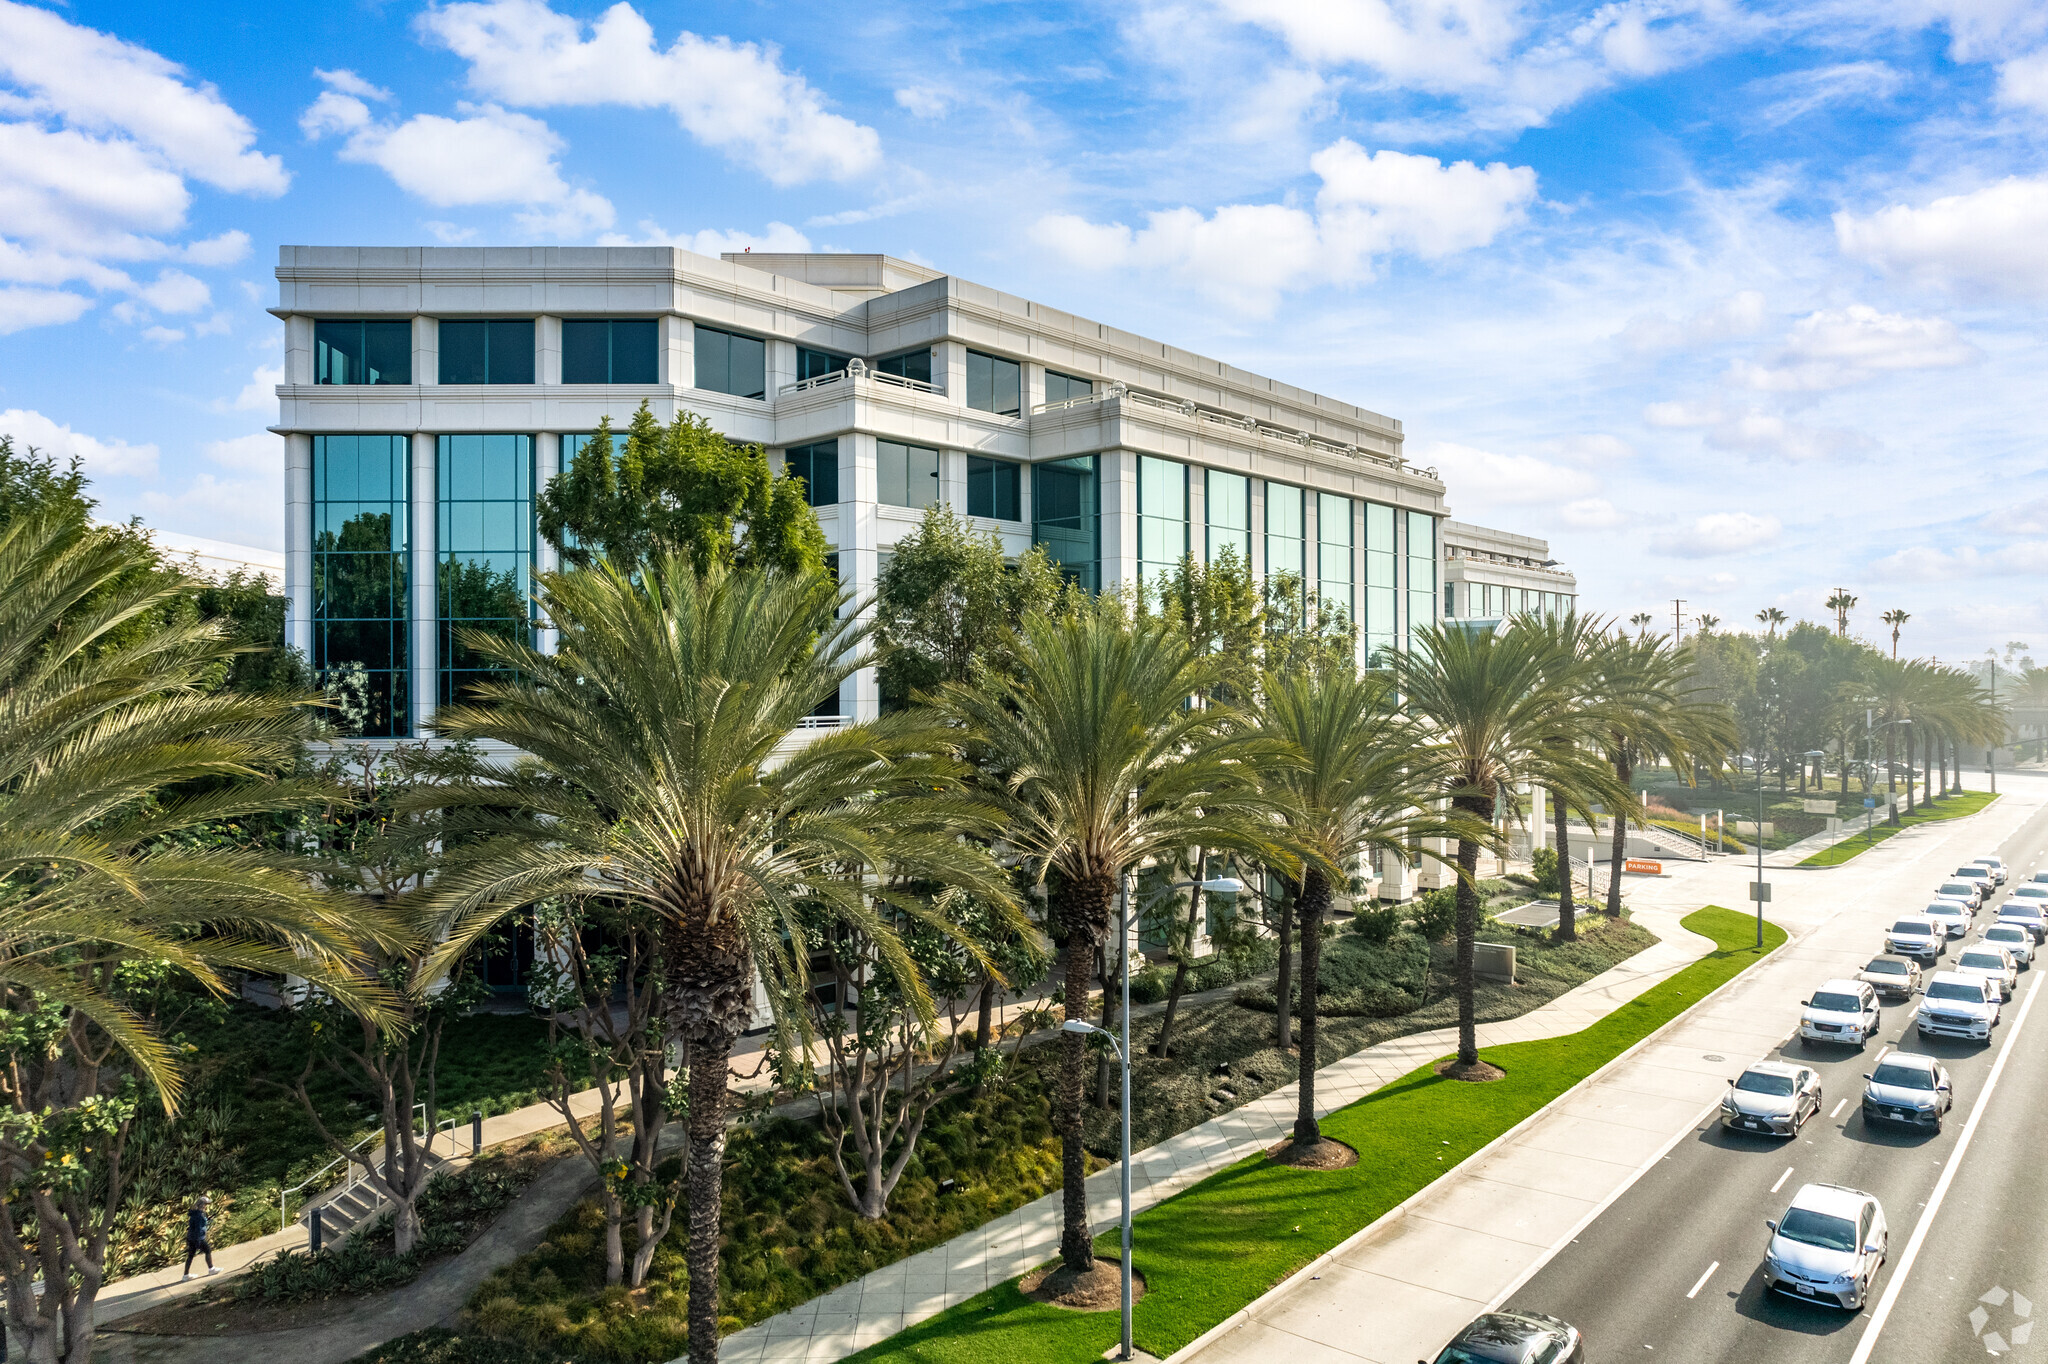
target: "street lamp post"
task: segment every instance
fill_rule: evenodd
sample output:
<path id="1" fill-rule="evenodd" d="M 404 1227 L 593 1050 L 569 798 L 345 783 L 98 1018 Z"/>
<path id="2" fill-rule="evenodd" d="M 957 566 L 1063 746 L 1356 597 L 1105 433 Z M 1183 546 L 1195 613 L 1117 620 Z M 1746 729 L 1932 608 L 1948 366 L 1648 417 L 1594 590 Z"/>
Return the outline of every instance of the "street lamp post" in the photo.
<path id="1" fill-rule="evenodd" d="M 1764 772 L 1761 752 L 1756 760 L 1757 780 L 1757 819 L 1755 840 L 1756 850 L 1756 879 L 1750 889 L 1750 897 L 1756 904 L 1757 949 L 1761 950 L 1764 942 L 1764 905 L 1770 899 L 1770 887 L 1765 883 L 1763 859 Z M 1802 754 L 1802 762 L 1810 763 L 1813 759 L 1826 756 L 1822 750 L 1809 750 Z"/>
<path id="2" fill-rule="evenodd" d="M 1129 895 L 1127 887 L 1119 894 L 1120 970 L 1121 1003 L 1119 1036 L 1077 1017 L 1062 1024 L 1062 1031 L 1085 1034 L 1099 1034 L 1107 1040 L 1117 1055 L 1121 1074 L 1120 1149 L 1121 1243 L 1121 1350 L 1116 1359 L 1127 1361 L 1134 1357 L 1132 1334 L 1132 1208 L 1130 1148 L 1131 1099 L 1129 966 L 1130 944 Z M 1238 894 L 1244 884 L 1236 877 L 1223 877 L 1174 883 L 1167 889 L 1196 888 L 1206 892 Z"/>

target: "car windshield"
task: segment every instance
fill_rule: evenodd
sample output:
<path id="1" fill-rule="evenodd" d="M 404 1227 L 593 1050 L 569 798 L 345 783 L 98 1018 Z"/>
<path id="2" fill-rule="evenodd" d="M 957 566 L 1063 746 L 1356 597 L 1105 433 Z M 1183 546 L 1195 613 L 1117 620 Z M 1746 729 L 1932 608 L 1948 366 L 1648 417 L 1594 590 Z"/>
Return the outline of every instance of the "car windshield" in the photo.
<path id="1" fill-rule="evenodd" d="M 1965 952 L 1958 958 L 1959 966 L 2004 971 L 2004 964 L 1997 955 L 1987 952 Z"/>
<path id="2" fill-rule="evenodd" d="M 1910 1089 L 1932 1091 L 1935 1087 L 1933 1073 L 1926 1068 L 1895 1064 L 1881 1064 L 1871 1077 L 1874 1084 Z"/>
<path id="3" fill-rule="evenodd" d="M 1986 939 L 2006 943 L 2024 944 L 2028 938 L 2024 929 L 2010 925 L 2001 925 L 1988 930 L 1985 935 Z"/>
<path id="4" fill-rule="evenodd" d="M 1947 916 L 1960 916 L 1963 912 L 1960 906 L 1948 903 L 1937 902 L 1929 905 L 1924 912 L 1929 915 L 1938 917 Z"/>
<path id="5" fill-rule="evenodd" d="M 1896 923 L 1892 931 L 1897 934 L 1912 936 L 1925 936 L 1930 926 L 1914 920 L 1903 920 Z"/>
<path id="6" fill-rule="evenodd" d="M 1816 1011 L 1825 1011 L 1851 1013 L 1860 1011 L 1860 1002 L 1856 996 L 1842 993 L 1823 993 L 1815 993 L 1809 1006 Z"/>
<path id="7" fill-rule="evenodd" d="M 1988 875 L 1987 869 L 1980 867 L 1964 867 L 1957 870 L 1956 875 L 1962 877 L 1982 877 Z"/>
<path id="8" fill-rule="evenodd" d="M 1741 1091 L 1776 1096 L 1786 1096 L 1794 1093 L 1795 1083 L 1791 1077 L 1766 1072 L 1748 1071 L 1738 1078 L 1735 1088 Z"/>
<path id="9" fill-rule="evenodd" d="M 1907 963 L 1880 958 L 1871 961 L 1865 968 L 1866 973 L 1885 975 L 1907 975 Z"/>
<path id="10" fill-rule="evenodd" d="M 1953 882 L 1942 884 L 1939 893 L 1946 895 L 1952 894 L 1966 896 L 1972 893 L 1972 888 L 1966 884 Z"/>
<path id="11" fill-rule="evenodd" d="M 1975 984 L 1956 981 L 1939 981 L 1927 987 L 1926 997 L 1931 1000 L 1947 1000 L 1982 1004 L 1983 1000 L 1982 987 Z"/>
<path id="12" fill-rule="evenodd" d="M 1848 1219 L 1811 1210 L 1794 1207 L 1788 1211 L 1779 1228 L 1779 1235 L 1793 1241 L 1838 1251 L 1850 1252 L 1856 1249 L 1854 1223 Z"/>
<path id="13" fill-rule="evenodd" d="M 2028 885 L 2020 887 L 2013 891 L 2013 895 L 2018 898 L 2033 899 L 2048 898 L 2048 885 Z"/>

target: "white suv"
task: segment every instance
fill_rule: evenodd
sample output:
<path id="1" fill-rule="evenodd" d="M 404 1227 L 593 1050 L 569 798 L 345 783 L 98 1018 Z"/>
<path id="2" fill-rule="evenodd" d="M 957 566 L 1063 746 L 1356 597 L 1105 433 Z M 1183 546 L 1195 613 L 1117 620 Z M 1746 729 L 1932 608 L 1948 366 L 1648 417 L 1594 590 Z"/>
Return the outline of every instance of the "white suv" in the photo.
<path id="1" fill-rule="evenodd" d="M 1999 1021 L 2001 1010 L 1993 985 L 1982 977 L 1944 970 L 1933 975 L 1926 984 L 1917 1017 L 1918 1032 L 1925 1036 L 1948 1036 L 1988 1042 L 1992 1029 Z"/>
<path id="2" fill-rule="evenodd" d="M 1874 988 L 1858 979 L 1836 979 L 1824 983 L 1803 1005 L 1800 1034 L 1804 1040 L 1852 1044 L 1861 1049 L 1882 1025 L 1880 1007 Z"/>

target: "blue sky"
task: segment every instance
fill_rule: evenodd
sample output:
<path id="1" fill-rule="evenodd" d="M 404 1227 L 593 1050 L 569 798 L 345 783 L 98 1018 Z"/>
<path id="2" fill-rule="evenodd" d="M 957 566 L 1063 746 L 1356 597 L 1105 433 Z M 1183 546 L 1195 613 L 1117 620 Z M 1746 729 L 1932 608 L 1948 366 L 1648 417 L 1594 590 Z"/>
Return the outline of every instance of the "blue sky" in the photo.
<path id="1" fill-rule="evenodd" d="M 276 547 L 282 540 L 274 398 L 281 327 L 264 312 L 279 243 L 632 242 L 891 252 L 1401 417 L 1413 459 L 1445 471 L 1456 516 L 1549 537 L 1594 609 L 1670 617 L 1672 597 L 1738 626 L 1769 604 L 1813 619 L 1838 585 L 1861 597 L 1855 623 L 1874 638 L 1882 609 L 1910 610 L 1904 649 L 1956 660 L 2018 638 L 2048 650 L 2048 400 L 2041 329 L 2048 285 L 2048 6 L 2014 0 L 1883 0 L 1795 5 L 1655 0 L 1576 6 L 1473 0 L 1134 0 L 1121 6 L 880 0 L 859 5 L 493 3 L 0 3 L 0 430 L 85 461 L 110 512 L 189 534 Z"/>

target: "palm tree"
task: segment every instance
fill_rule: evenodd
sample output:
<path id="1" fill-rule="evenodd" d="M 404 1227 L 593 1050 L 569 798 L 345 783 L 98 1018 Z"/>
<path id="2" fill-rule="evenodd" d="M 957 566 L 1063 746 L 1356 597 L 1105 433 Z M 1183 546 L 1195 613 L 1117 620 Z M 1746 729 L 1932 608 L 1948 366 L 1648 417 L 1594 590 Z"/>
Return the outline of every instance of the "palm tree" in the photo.
<path id="1" fill-rule="evenodd" d="M 1868 706 L 1884 729 L 1888 793 L 1895 765 L 1896 743 L 1900 730 L 1915 723 L 1913 711 L 1917 693 L 1917 679 L 1913 671 L 1914 665 L 1872 654 L 1866 657 L 1865 695 Z M 1888 802 L 1887 823 L 1898 824 L 1898 810 Z"/>
<path id="2" fill-rule="evenodd" d="M 1379 849 L 1405 856 L 1410 838 L 1445 832 L 1444 822 L 1425 812 L 1436 802 L 1425 776 L 1410 759 L 1419 737 L 1401 714 L 1384 674 L 1359 675 L 1348 666 L 1265 676 L 1257 719 L 1260 732 L 1284 745 L 1291 761 L 1273 764 L 1266 786 L 1285 822 L 1292 855 L 1300 948 L 1300 1039 L 1294 1148 L 1307 1152 L 1322 1141 L 1315 1110 L 1318 986 L 1321 928 L 1336 887 L 1345 884 L 1365 854 Z"/>
<path id="3" fill-rule="evenodd" d="M 1699 627 L 1699 632 L 1703 634 L 1709 634 L 1721 624 L 1721 618 L 1715 614 L 1703 614 L 1698 617 Z"/>
<path id="4" fill-rule="evenodd" d="M 0 1035 L 0 1268 L 26 1359 L 65 1360 L 83 1364 L 93 1348 L 93 1310 L 116 1217 L 133 1181 L 121 1157 L 138 1104 L 122 1092 L 131 1067 L 145 1082 L 143 1097 L 174 1113 L 183 1085 L 175 1054 L 134 1000 L 125 969 L 167 966 L 216 996 L 229 994 L 231 973 L 295 974 L 376 1016 L 382 991 L 352 986 L 345 959 L 352 906 L 318 890 L 284 857 L 230 844 L 226 826 L 311 805 L 316 789 L 279 778 L 311 731 L 313 696 L 222 691 L 217 685 L 241 650 L 218 622 L 197 621 L 187 606 L 197 584 L 160 569 L 147 545 L 67 519 L 21 513 L 0 530 L 0 1014 L 13 1024 Z"/>
<path id="5" fill-rule="evenodd" d="M 1756 619 L 1767 626 L 1767 637 L 1774 638 L 1776 629 L 1787 621 L 1787 615 L 1782 609 L 1775 607 L 1768 607 L 1756 613 Z"/>
<path id="6" fill-rule="evenodd" d="M 1824 602 L 1826 607 L 1837 614 L 1838 626 L 1838 636 L 1846 638 L 1847 619 L 1849 611 L 1857 605 L 1859 599 L 1845 590 L 1839 589 Z"/>
<path id="7" fill-rule="evenodd" d="M 1896 660 L 1902 625 L 1911 618 L 1909 612 L 1895 608 L 1884 612 L 1880 619 L 1891 628 L 1892 648 L 1892 658 Z"/>
<path id="8" fill-rule="evenodd" d="M 1570 700 L 1557 713 L 1562 726 L 1554 742 L 1565 746 L 1582 742 L 1587 732 L 1585 710 L 1592 703 L 1595 675 L 1591 663 L 1610 627 L 1606 619 L 1570 611 L 1560 615 L 1533 619 L 1520 626 L 1543 634 L 1542 653 L 1546 684 Z M 1577 939 L 1569 834 L 1569 816 L 1575 809 L 1591 829 L 1596 825 L 1589 801 L 1575 792 L 1553 786 L 1547 791 L 1555 845 L 1559 858 L 1559 914 L 1555 934 L 1561 941 Z"/>
<path id="9" fill-rule="evenodd" d="M 1085 1020 L 1094 958 L 1109 935 L 1111 906 L 1127 875 L 1149 859 L 1171 865 L 1195 845 L 1270 855 L 1271 807 L 1250 770 L 1250 759 L 1273 755 L 1271 744 L 1234 725 L 1234 712 L 1218 704 L 1192 705 L 1218 682 L 1215 656 L 1198 653 L 1169 623 L 1156 618 L 1127 622 L 1112 602 L 1086 603 L 1061 617 L 1028 616 L 1016 634 L 1014 674 L 991 686 L 948 685 L 937 699 L 944 712 L 978 735 L 1002 781 L 989 783 L 989 796 L 1003 811 L 1003 836 L 1050 885 L 1049 907 L 1063 951 L 1064 1009 L 1067 1020 Z M 1064 1220 L 1061 1249 L 1065 1273 L 1081 1276 L 1095 1265 L 1087 1219 L 1082 1118 L 1086 1055 L 1082 1034 L 1063 1033 L 1055 1116 L 1062 1143 Z"/>
<path id="10" fill-rule="evenodd" d="M 688 1087 L 686 1175 L 689 1359 L 706 1364 L 718 1358 L 720 1204 L 728 1109 L 728 1063 L 734 1040 L 753 1023 L 756 979 L 767 989 L 776 1028 L 790 1044 L 807 980 L 804 919 L 815 912 L 864 933 L 926 1020 L 932 1006 L 884 907 L 937 922 L 922 906 L 883 887 L 869 872 L 963 887 L 996 905 L 1014 903 L 998 867 L 961 833 L 985 830 L 985 810 L 961 796 L 956 733 L 913 711 L 828 731 L 791 751 L 787 738 L 859 665 L 867 628 L 836 617 L 847 597 L 823 576 L 713 567 L 700 576 L 686 559 L 674 554 L 627 572 L 611 564 L 540 577 L 539 606 L 560 639 L 556 654 L 477 634 L 465 641 L 504 671 L 473 688 L 474 701 L 441 709 L 435 725 L 447 738 L 502 744 L 528 756 L 510 769 L 449 783 L 422 801 L 464 810 L 490 837 L 451 856 L 427 894 L 448 926 L 448 956 L 460 951 L 507 912 L 552 898 L 600 894 L 647 911 L 660 923 L 661 1014 L 669 1036 L 681 1042 Z"/>
<path id="11" fill-rule="evenodd" d="M 1393 655 L 1391 672 L 1408 714 L 1426 726 L 1428 737 L 1411 759 L 1459 819 L 1457 850 L 1456 986 L 1459 1000 L 1458 1074 L 1479 1074 L 1473 977 L 1473 948 L 1478 923 L 1477 862 L 1481 845 L 1495 841 L 1491 823 L 1498 798 L 1522 783 L 1538 783 L 1624 807 L 1634 798 L 1588 748 L 1597 738 L 1598 715 L 1579 712 L 1570 689 L 1557 678 L 1546 632 L 1520 628 L 1471 632 L 1434 625 L 1413 630 L 1410 650 Z"/>
<path id="12" fill-rule="evenodd" d="M 1652 614 L 1645 612 L 1638 612 L 1630 617 L 1630 624 L 1636 628 L 1640 634 L 1646 633 L 1653 619 Z"/>
<path id="13" fill-rule="evenodd" d="M 1738 741 L 1733 717 L 1726 706 L 1713 702 L 1687 684 L 1684 656 L 1661 636 L 1631 639 L 1618 633 L 1605 639 L 1591 661 L 1593 706 L 1603 730 L 1598 742 L 1620 788 L 1631 792 L 1634 768 L 1645 759 L 1661 758 L 1689 772 L 1695 755 L 1724 753 Z M 1610 867 L 1618 869 L 1624 861 L 1629 812 L 1623 805 L 1614 816 Z M 1606 913 L 1618 917 L 1621 911 L 1621 877 L 1610 875 Z"/>

